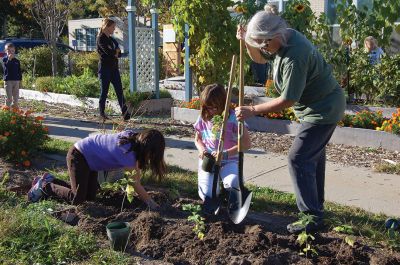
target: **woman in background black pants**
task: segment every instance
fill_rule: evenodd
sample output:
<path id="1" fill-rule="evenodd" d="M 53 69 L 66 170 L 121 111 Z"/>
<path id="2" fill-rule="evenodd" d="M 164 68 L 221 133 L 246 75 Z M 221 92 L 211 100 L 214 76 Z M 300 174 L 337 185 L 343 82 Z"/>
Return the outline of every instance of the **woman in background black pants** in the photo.
<path id="1" fill-rule="evenodd" d="M 115 90 L 124 120 L 129 120 L 130 116 L 127 110 L 127 106 L 125 104 L 121 79 L 118 67 L 118 58 L 120 54 L 120 51 L 118 43 L 115 39 L 110 36 L 115 32 L 116 22 L 109 18 L 105 18 L 97 38 L 97 51 L 100 57 L 98 74 L 101 84 L 101 93 L 99 101 L 99 107 L 100 115 L 104 120 L 108 118 L 105 113 L 105 104 L 107 99 L 110 82 L 111 82 Z"/>

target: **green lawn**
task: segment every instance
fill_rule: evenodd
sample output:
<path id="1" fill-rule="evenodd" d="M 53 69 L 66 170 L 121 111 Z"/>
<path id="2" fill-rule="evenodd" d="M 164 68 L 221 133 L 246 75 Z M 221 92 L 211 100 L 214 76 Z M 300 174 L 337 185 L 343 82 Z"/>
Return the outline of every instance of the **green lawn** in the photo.
<path id="1" fill-rule="evenodd" d="M 94 235 L 86 233 L 79 232 L 75 227 L 71 227 L 52 217 L 50 213 L 57 208 L 57 203 L 53 201 L 43 201 L 33 204 L 29 204 L 22 198 L 15 196 L 15 193 L 6 191 L 4 187 L 0 187 L 0 264 L 65 264 L 75 262 L 74 264 L 131 264 L 134 260 L 126 254 L 122 254 L 103 247 L 97 242 Z"/>
<path id="2" fill-rule="evenodd" d="M 78 264 L 128 264 L 133 261 L 131 257 L 100 246 L 93 235 L 77 231 L 76 227 L 71 227 L 56 219 L 50 215 L 51 211 L 58 208 L 56 201 L 44 201 L 33 204 L 26 203 L 25 199 L 18 197 L 13 193 L 5 190 L 0 180 L 0 264 L 53 264 L 64 262 Z M 351 225 L 356 235 L 363 236 L 369 244 L 382 244 L 398 249 L 400 245 L 400 237 L 398 233 L 389 235 L 384 228 L 384 222 L 387 217 L 383 215 L 373 214 L 358 208 L 344 206 L 328 202 L 326 206 L 326 219 L 331 228 L 342 225 Z M 297 212 L 294 195 L 267 188 L 262 188 L 254 186 L 248 186 L 253 192 L 253 201 L 252 210 L 294 216 Z M 195 172 L 187 171 L 175 166 L 169 166 L 167 176 L 158 185 L 167 189 L 170 197 L 175 198 L 182 196 L 194 198 L 198 198 L 197 191 L 197 177 Z M 51 139 L 43 149 L 49 152 L 55 152 L 61 154 L 65 154 L 72 143 Z M 156 184 L 145 174 L 144 179 L 145 184 Z M 66 172 L 56 172 L 57 177 L 67 178 Z"/>

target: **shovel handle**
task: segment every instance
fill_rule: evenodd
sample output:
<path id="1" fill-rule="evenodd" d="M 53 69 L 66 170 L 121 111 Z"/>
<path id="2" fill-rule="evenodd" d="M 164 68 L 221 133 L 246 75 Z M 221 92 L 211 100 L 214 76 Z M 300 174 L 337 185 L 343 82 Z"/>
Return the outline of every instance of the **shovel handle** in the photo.
<path id="1" fill-rule="evenodd" d="M 244 102 L 244 47 L 245 45 L 244 40 L 240 39 L 240 50 L 239 71 L 239 107 L 243 106 Z M 243 134 L 244 126 L 244 122 L 239 120 L 238 125 L 238 153 L 243 152 L 242 143 Z"/>
<path id="2" fill-rule="evenodd" d="M 221 165 L 222 158 L 222 154 L 224 143 L 225 133 L 226 127 L 230 112 L 230 106 L 232 94 L 232 90 L 233 84 L 235 77 L 235 72 L 237 60 L 237 56 L 233 54 L 230 72 L 230 77 L 228 85 L 225 105 L 222 126 L 220 130 L 220 137 L 218 146 L 217 151 L 216 165 Z"/>

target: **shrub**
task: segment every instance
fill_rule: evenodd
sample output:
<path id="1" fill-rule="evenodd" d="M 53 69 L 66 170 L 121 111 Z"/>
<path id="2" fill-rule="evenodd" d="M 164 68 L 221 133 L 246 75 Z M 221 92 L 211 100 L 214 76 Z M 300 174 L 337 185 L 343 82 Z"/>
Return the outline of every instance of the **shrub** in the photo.
<path id="1" fill-rule="evenodd" d="M 124 90 L 129 90 L 130 82 L 130 77 L 129 73 L 123 73 L 125 74 L 121 74 L 121 78 L 122 86 Z"/>
<path id="2" fill-rule="evenodd" d="M 367 53 L 363 51 L 357 51 L 352 54 L 350 61 L 351 75 L 350 82 L 350 86 L 357 96 L 357 98 L 361 98 L 362 95 L 365 95 L 367 103 L 371 103 L 375 102 L 379 94 L 379 90 L 376 86 L 376 82 L 379 80 L 380 76 L 378 69 L 378 65 L 371 65 L 370 60 Z"/>
<path id="3" fill-rule="evenodd" d="M 31 74 L 26 73 L 26 74 L 23 75 L 22 84 L 22 88 L 27 89 L 32 89 L 34 88 L 33 84 L 34 86 L 36 79 L 35 81 L 35 77 Z"/>
<path id="4" fill-rule="evenodd" d="M 5 158 L 5 159 L 27 167 L 31 166 L 30 157 L 48 138 L 48 129 L 42 123 L 43 117 L 36 117 L 32 116 L 30 111 L 24 111 L 17 109 L 11 109 L 8 107 L 3 107 L 0 111 L 0 155 Z"/>
<path id="5" fill-rule="evenodd" d="M 172 96 L 168 90 L 164 89 L 160 89 L 159 93 L 159 97 L 162 98 L 172 98 Z"/>
<path id="6" fill-rule="evenodd" d="M 92 75 L 91 71 L 87 68 L 85 68 L 83 74 L 79 76 L 74 75 L 64 78 L 63 83 L 64 90 L 69 94 L 74 95 L 79 98 L 82 97 L 98 97 L 100 92 L 100 84 L 98 79 L 96 76 Z"/>
<path id="7" fill-rule="evenodd" d="M 43 77 L 38 77 L 35 81 L 34 86 L 35 90 L 43 92 L 56 92 L 57 83 L 58 79 L 51 76 L 41 76 Z"/>
<path id="8" fill-rule="evenodd" d="M 147 100 L 152 98 L 152 93 L 150 92 L 140 92 L 136 91 L 132 93 L 129 92 L 129 90 L 125 90 L 124 92 L 124 96 L 127 103 L 131 105 L 131 108 L 137 108 L 139 105 L 143 100 Z"/>
<path id="9" fill-rule="evenodd" d="M 97 75 L 98 69 L 99 56 L 98 56 L 97 52 L 74 52 L 69 54 L 71 61 L 72 65 L 72 69 L 71 73 L 74 75 L 79 75 L 77 76 L 84 74 L 85 69 L 89 69 L 90 73 L 93 75 Z"/>
<path id="10" fill-rule="evenodd" d="M 35 82 L 35 90 L 43 92 L 51 92 L 68 94 L 73 95 L 77 97 L 96 97 L 99 95 L 100 87 L 99 81 L 96 77 L 91 74 L 89 69 L 86 68 L 83 74 L 79 76 L 72 75 L 64 78 L 60 77 L 54 77 L 50 76 L 42 77 L 38 77 Z"/>
<path id="11" fill-rule="evenodd" d="M 22 71 L 26 73 L 30 73 L 35 76 L 48 76 L 52 75 L 51 52 L 51 48 L 46 46 L 40 46 L 30 49 L 21 49 L 18 54 L 21 65 Z M 58 52 L 57 57 L 58 73 L 64 73 L 65 68 L 65 64 L 63 60 L 63 54 L 59 53 Z"/>
<path id="12" fill-rule="evenodd" d="M 379 130 L 389 132 L 395 134 L 400 135 L 400 108 L 398 108 L 396 113 L 393 113 L 391 119 L 389 120 L 384 121 L 381 127 L 378 127 L 377 130 Z"/>
<path id="13" fill-rule="evenodd" d="M 398 78 L 400 75 L 400 54 L 395 55 L 383 57 L 380 64 L 378 66 L 378 71 L 380 75 L 380 78 L 376 80 L 376 86 L 379 91 L 379 97 L 384 100 L 385 104 L 393 106 L 400 106 L 400 79 Z"/>
<path id="14" fill-rule="evenodd" d="M 232 6 L 232 1 L 228 0 L 221 0 L 217 1 L 211 0 L 177 0 L 172 3 L 171 12 L 173 18 L 174 27 L 177 33 L 177 39 L 184 40 L 184 34 L 185 22 L 190 26 L 189 32 L 190 48 L 190 64 L 194 73 L 194 82 L 197 86 L 216 82 L 221 83 L 225 83 L 228 78 L 232 55 L 238 51 L 238 42 L 235 37 L 236 25 L 227 9 Z"/>

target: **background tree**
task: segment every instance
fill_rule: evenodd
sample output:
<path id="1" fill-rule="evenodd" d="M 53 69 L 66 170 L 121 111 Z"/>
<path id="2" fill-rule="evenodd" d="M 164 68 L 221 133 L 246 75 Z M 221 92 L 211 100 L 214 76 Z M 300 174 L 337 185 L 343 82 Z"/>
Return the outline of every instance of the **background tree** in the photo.
<path id="1" fill-rule="evenodd" d="M 232 55 L 238 53 L 238 41 L 236 38 L 236 24 L 232 19 L 227 7 L 232 7 L 232 1 L 228 0 L 221 0 L 217 1 L 211 0 L 174 0 L 171 10 L 175 29 L 177 31 L 179 40 L 183 42 L 184 36 L 184 26 L 187 22 L 190 26 L 189 34 L 190 52 L 190 64 L 195 74 L 195 81 L 198 86 L 215 82 L 225 83 L 228 79 L 229 71 L 231 63 Z"/>
<path id="2" fill-rule="evenodd" d="M 42 37 L 41 31 L 39 26 L 35 22 L 30 12 L 23 3 L 19 0 L 0 0 L 0 38 L 5 38 L 10 36 L 25 37 Z"/>
<path id="3" fill-rule="evenodd" d="M 45 39 L 48 40 L 52 49 L 52 68 L 53 76 L 57 75 L 57 49 L 56 44 L 66 24 L 71 11 L 70 6 L 74 4 L 77 0 L 23 0 L 23 2 L 31 11 L 33 17 L 40 27 Z"/>

